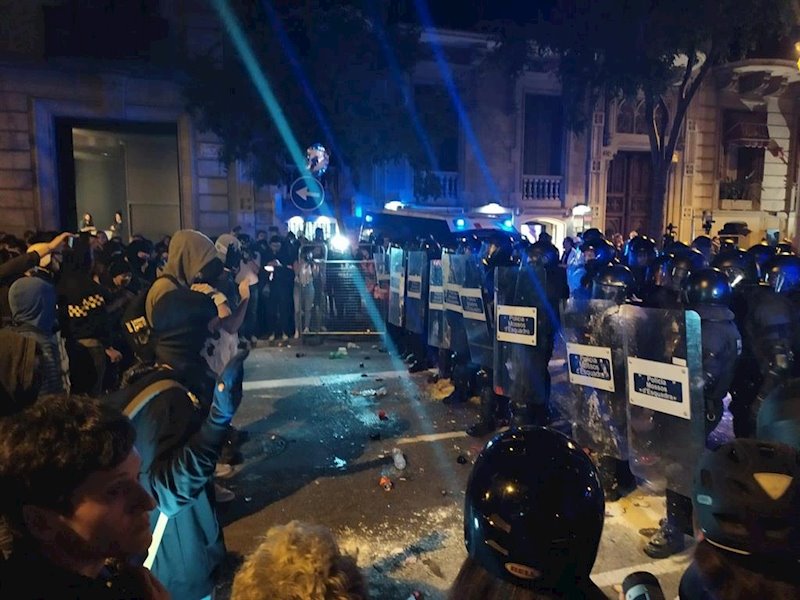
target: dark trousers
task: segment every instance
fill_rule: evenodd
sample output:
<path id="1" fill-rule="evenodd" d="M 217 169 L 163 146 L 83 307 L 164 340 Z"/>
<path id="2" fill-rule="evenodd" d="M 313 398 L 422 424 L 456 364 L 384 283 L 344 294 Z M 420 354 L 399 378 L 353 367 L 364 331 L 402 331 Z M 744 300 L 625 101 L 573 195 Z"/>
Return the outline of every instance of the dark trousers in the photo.
<path id="1" fill-rule="evenodd" d="M 68 345 L 68 353 L 70 361 L 70 378 L 72 392 L 76 394 L 84 394 L 94 397 L 98 397 L 102 395 L 108 360 L 104 347 L 98 339 L 82 339 L 80 340 L 73 340 Z"/>

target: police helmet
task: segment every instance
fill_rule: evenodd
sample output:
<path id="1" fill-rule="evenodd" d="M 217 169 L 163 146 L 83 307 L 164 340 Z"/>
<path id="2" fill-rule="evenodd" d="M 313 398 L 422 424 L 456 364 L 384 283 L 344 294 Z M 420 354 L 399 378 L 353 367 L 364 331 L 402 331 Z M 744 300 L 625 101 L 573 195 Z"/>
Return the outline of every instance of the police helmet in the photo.
<path id="1" fill-rule="evenodd" d="M 582 233 L 582 238 L 584 242 L 595 241 L 605 239 L 604 234 L 597 228 L 589 228 Z"/>
<path id="2" fill-rule="evenodd" d="M 695 238 L 691 243 L 691 247 L 701 252 L 706 259 L 706 263 L 710 265 L 713 253 L 713 244 L 711 238 L 706 235 L 702 235 Z"/>
<path id="3" fill-rule="evenodd" d="M 800 289 L 800 257 L 789 254 L 778 254 L 771 259 L 765 266 L 766 276 L 766 282 L 778 293 L 787 293 Z"/>
<path id="4" fill-rule="evenodd" d="M 673 289 L 680 290 L 683 284 L 691 273 L 705 268 L 705 257 L 698 251 L 690 248 L 675 254 L 672 263 L 671 279 L 670 284 Z"/>
<path id="5" fill-rule="evenodd" d="M 693 498 L 696 519 L 705 539 L 713 546 L 741 556 L 773 557 L 791 561 L 800 560 L 800 457 L 794 448 L 778 443 L 747 439 L 738 439 L 713 450 L 707 450 L 700 459 L 696 473 Z"/>
<path id="6" fill-rule="evenodd" d="M 600 267 L 593 280 L 592 299 L 600 299 L 613 300 L 619 304 L 623 303 L 626 298 L 635 285 L 635 278 L 633 273 L 628 267 L 621 264 L 610 264 Z"/>
<path id="7" fill-rule="evenodd" d="M 640 235 L 631 239 L 625 244 L 624 253 L 624 261 L 626 265 L 632 269 L 648 267 L 658 254 L 655 241 L 647 236 Z"/>
<path id="8" fill-rule="evenodd" d="M 712 266 L 725 273 L 732 288 L 734 288 L 743 283 L 755 283 L 759 280 L 758 273 L 758 268 L 753 254 L 736 249 L 734 250 L 728 250 L 717 255 L 713 261 Z"/>
<path id="9" fill-rule="evenodd" d="M 761 440 L 784 443 L 800 451 L 800 379 L 796 378 L 784 382 L 774 389 L 767 395 L 758 411 L 757 420 L 757 438 Z"/>
<path id="10" fill-rule="evenodd" d="M 442 246 L 436 241 L 432 238 L 427 238 L 422 241 L 420 245 L 420 250 L 426 252 L 429 260 L 441 259 L 442 250 Z"/>
<path id="11" fill-rule="evenodd" d="M 545 267 L 557 265 L 559 261 L 559 253 L 557 248 L 551 243 L 540 240 L 528 247 L 527 252 L 528 258 L 531 263 L 538 264 Z"/>
<path id="12" fill-rule="evenodd" d="M 685 283 L 685 291 L 687 304 L 691 306 L 700 304 L 705 305 L 729 305 L 732 297 L 732 290 L 726 274 L 716 268 L 708 268 L 691 273 Z"/>
<path id="13" fill-rule="evenodd" d="M 648 282 L 656 286 L 663 287 L 668 287 L 671 280 L 672 264 L 674 256 L 671 254 L 662 254 L 655 258 L 648 269 Z"/>
<path id="14" fill-rule="evenodd" d="M 581 252 L 585 254 L 590 252 L 593 253 L 594 258 L 587 258 L 587 262 L 594 260 L 599 263 L 606 264 L 614 260 L 616 254 L 616 250 L 612 244 L 603 238 L 598 238 L 585 241 L 581 246 Z"/>
<path id="15" fill-rule="evenodd" d="M 507 266 L 513 264 L 512 256 L 513 250 L 510 239 L 505 237 L 498 237 L 492 239 L 487 250 L 485 255 L 481 259 L 484 265 L 488 268 L 494 268 L 500 266 Z"/>
<path id="16" fill-rule="evenodd" d="M 464 517 L 465 542 L 470 557 L 495 577 L 521 587 L 553 587 L 560 581 L 588 578 L 596 557 L 604 521 L 604 496 L 595 466 L 580 446 L 561 433 L 542 427 L 523 427 L 508 430 L 495 436 L 478 456 L 467 484 Z"/>
<path id="17" fill-rule="evenodd" d="M 681 241 L 673 241 L 664 248 L 664 253 L 676 254 L 688 251 L 692 248 Z"/>
<path id="18" fill-rule="evenodd" d="M 796 255 L 797 251 L 791 243 L 791 242 L 787 240 L 783 240 L 777 244 L 776 249 L 778 254 L 785 254 Z"/>
<path id="19" fill-rule="evenodd" d="M 766 275 L 766 265 L 772 257 L 776 255 L 776 247 L 764 243 L 760 243 L 748 248 L 747 253 L 752 256 L 756 263 L 760 280 L 764 282 Z"/>

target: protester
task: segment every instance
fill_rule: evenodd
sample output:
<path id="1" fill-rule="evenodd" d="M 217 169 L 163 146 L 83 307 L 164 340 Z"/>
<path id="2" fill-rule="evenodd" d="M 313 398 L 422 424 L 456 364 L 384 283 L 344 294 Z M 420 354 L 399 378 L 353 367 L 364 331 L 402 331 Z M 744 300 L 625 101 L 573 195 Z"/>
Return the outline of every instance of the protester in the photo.
<path id="1" fill-rule="evenodd" d="M 464 515 L 467 556 L 448 595 L 451 600 L 529 600 L 559 598 L 598 600 L 606 597 L 588 578 L 597 554 L 603 525 L 605 508 L 602 489 L 595 466 L 578 445 L 562 434 L 541 427 L 525 427 L 505 431 L 491 440 L 477 458 L 467 485 Z"/>
<path id="2" fill-rule="evenodd" d="M 69 361 L 63 340 L 57 330 L 56 290 L 52 284 L 39 277 L 29 276 L 17 280 L 9 289 L 9 300 L 12 316 L 13 331 L 36 342 L 41 352 L 38 371 L 41 378 L 40 394 L 70 393 L 70 380 Z"/>
<path id="3" fill-rule="evenodd" d="M 159 582 L 145 568 L 132 566 L 131 558 L 146 554 L 151 541 L 149 513 L 155 506 L 153 499 L 138 482 L 140 459 L 134 445 L 135 432 L 129 420 L 113 409 L 95 400 L 62 396 L 41 397 L 31 408 L 0 420 L 0 510 L 12 530 L 13 546 L 9 559 L 0 562 L 0 597 L 27 600 L 59 598 L 165 600 L 170 597 Z"/>
<path id="4" fill-rule="evenodd" d="M 747 600 L 757 598 L 787 600 L 800 598 L 800 573 L 796 567 L 800 558 L 800 455 L 796 449 L 779 443 L 743 439 L 726 444 L 715 450 L 709 450 L 701 457 L 696 473 L 693 499 L 696 522 L 701 535 L 690 566 L 680 582 L 680 600 Z"/>
<path id="5" fill-rule="evenodd" d="M 272 527 L 267 532 L 264 540 L 246 560 L 234 578 L 231 599 L 236 600 L 262 600 L 285 599 L 321 600 L 368 600 L 368 595 L 365 581 L 353 558 L 342 554 L 331 532 L 324 527 L 293 521 L 285 525 Z"/>
<path id="6" fill-rule="evenodd" d="M 38 396 L 41 385 L 41 372 L 38 367 L 40 350 L 35 340 L 4 328 L 0 333 L 0 417 L 11 414 L 33 403 Z"/>

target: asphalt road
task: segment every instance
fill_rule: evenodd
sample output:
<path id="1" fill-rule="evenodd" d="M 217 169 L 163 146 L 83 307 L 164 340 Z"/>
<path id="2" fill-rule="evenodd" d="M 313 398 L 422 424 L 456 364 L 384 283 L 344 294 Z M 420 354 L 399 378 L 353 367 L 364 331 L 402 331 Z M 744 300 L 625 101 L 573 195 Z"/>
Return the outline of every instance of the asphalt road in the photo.
<path id="1" fill-rule="evenodd" d="M 462 431 L 477 417 L 477 406 L 473 404 L 450 409 L 439 400 L 448 392 L 447 383 L 430 384 L 427 373 L 409 376 L 402 361 L 378 350 L 379 340 L 367 339 L 348 349 L 347 358 L 329 359 L 329 352 L 347 343 L 330 341 L 319 347 L 291 346 L 254 349 L 246 365 L 245 398 L 234 423 L 250 431 L 252 437 L 243 447 L 245 461 L 224 484 L 237 494 L 237 499 L 219 510 L 229 551 L 244 554 L 252 550 L 268 527 L 295 519 L 327 525 L 337 534 L 341 547 L 356 556 L 369 582 L 373 599 L 405 600 L 414 589 L 422 591 L 426 600 L 443 600 L 466 554 L 463 543 L 462 514 L 464 491 L 472 462 L 486 441 L 467 437 Z M 612 598 L 618 597 L 614 588 L 631 571 L 646 570 L 658 575 L 668 599 L 676 598 L 679 579 L 689 560 L 688 552 L 666 560 L 652 561 L 640 550 L 646 539 L 639 531 L 655 528 L 664 513 L 664 498 L 640 490 L 618 502 L 608 503 L 602 543 L 592 578 Z M 393 468 L 391 449 L 398 446 L 408 461 L 403 472 Z M 564 378 L 563 365 L 551 363 L 555 385 Z M 378 484 L 385 473 L 395 486 L 388 492 Z"/>

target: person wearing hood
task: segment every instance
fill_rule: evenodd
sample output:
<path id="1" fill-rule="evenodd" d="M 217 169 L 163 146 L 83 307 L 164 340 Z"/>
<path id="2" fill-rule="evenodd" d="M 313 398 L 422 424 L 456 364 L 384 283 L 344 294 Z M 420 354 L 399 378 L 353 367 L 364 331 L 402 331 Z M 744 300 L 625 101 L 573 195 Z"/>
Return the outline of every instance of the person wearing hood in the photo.
<path id="1" fill-rule="evenodd" d="M 54 286 L 41 277 L 29 276 L 17 280 L 9 289 L 9 301 L 12 314 L 13 331 L 36 342 L 41 350 L 40 366 L 41 385 L 40 394 L 70 393 L 69 362 L 63 340 L 57 330 L 57 322 L 56 291 Z"/>
<path id="2" fill-rule="evenodd" d="M 209 286 L 221 276 L 224 266 L 212 241 L 202 233 L 192 230 L 179 230 L 171 239 L 168 259 L 162 275 L 150 286 L 145 303 L 145 315 L 155 337 L 155 356 L 159 363 L 169 365 L 176 373 L 178 380 L 198 396 L 202 402 L 207 402 L 211 395 L 214 378 L 201 355 L 208 337 L 216 333 L 220 326 L 217 306 L 212 296 L 191 288 L 197 284 L 205 284 Z"/>

